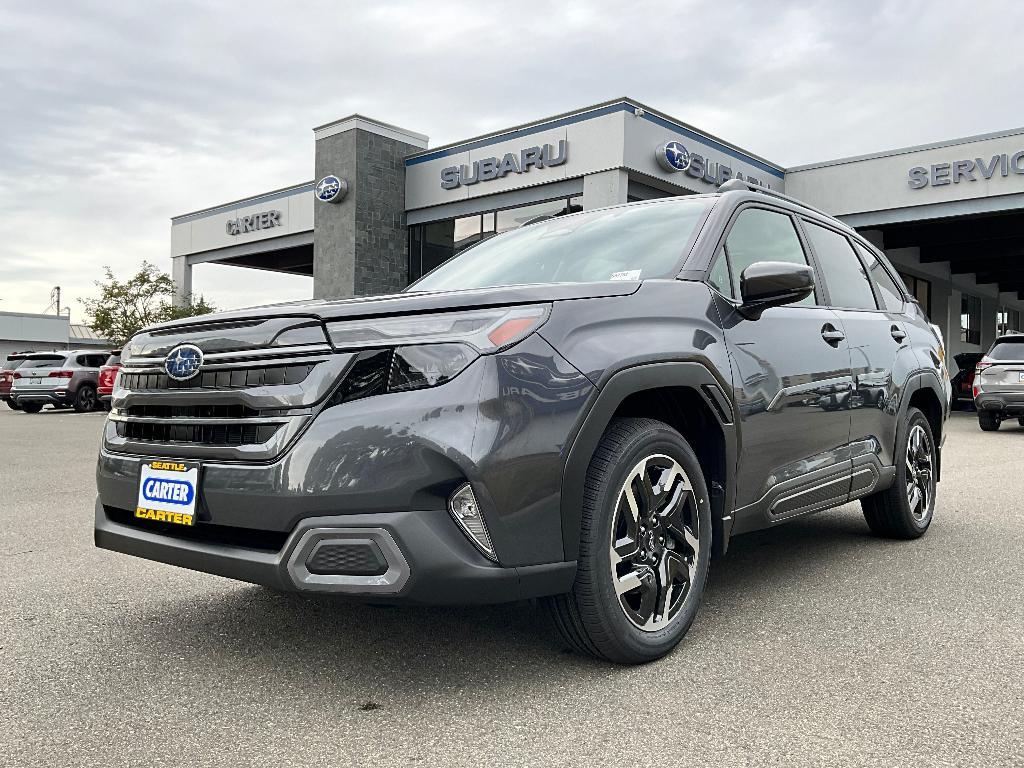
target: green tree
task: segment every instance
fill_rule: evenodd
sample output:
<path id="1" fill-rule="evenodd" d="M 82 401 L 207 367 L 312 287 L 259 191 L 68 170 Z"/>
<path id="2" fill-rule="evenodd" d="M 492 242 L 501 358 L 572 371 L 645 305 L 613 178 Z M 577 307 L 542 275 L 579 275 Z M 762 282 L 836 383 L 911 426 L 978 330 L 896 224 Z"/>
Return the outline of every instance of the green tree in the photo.
<path id="1" fill-rule="evenodd" d="M 188 302 L 182 306 L 175 306 L 172 302 L 175 290 L 172 278 L 152 264 L 144 261 L 138 272 L 123 282 L 118 280 L 109 267 L 105 267 L 105 280 L 95 281 L 100 293 L 98 298 L 80 300 L 84 307 L 88 324 L 100 335 L 111 340 L 116 346 L 122 346 L 135 334 L 144 327 L 174 319 L 205 314 L 215 311 L 215 307 L 207 302 L 201 295 L 197 298 L 188 297 Z"/>

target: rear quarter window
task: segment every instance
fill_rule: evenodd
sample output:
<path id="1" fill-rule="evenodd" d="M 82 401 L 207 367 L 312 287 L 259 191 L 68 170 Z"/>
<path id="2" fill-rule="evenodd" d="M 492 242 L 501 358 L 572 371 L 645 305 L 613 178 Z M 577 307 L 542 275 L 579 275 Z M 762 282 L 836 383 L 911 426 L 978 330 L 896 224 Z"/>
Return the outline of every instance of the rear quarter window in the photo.
<path id="1" fill-rule="evenodd" d="M 1024 338 L 1004 341 L 997 341 L 988 353 L 988 357 L 993 360 L 1008 361 L 1024 361 Z"/>
<path id="2" fill-rule="evenodd" d="M 27 368 L 58 368 L 62 367 L 65 359 L 63 356 L 46 356 L 44 357 L 32 357 L 25 360 L 20 367 Z"/>

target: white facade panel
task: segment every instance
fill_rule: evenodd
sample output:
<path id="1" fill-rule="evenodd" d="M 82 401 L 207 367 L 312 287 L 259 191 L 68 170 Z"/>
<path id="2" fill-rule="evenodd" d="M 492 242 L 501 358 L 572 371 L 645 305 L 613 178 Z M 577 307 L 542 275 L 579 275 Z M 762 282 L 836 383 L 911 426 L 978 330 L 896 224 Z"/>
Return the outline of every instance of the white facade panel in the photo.
<path id="1" fill-rule="evenodd" d="M 494 141 L 462 151 L 406 166 L 406 209 L 412 210 L 445 204 L 586 175 L 621 166 L 623 147 L 623 112 L 582 119 L 560 127 L 534 132 L 508 139 L 498 138 Z M 560 141 L 565 141 L 568 155 L 565 163 L 543 168 L 533 167 L 522 173 L 510 172 L 499 178 L 446 189 L 441 186 L 443 169 L 466 166 L 471 169 L 473 162 L 493 158 L 501 160 L 509 153 L 519 163 L 524 149 L 549 145 L 557 157 Z"/>
<path id="2" fill-rule="evenodd" d="M 307 188 L 291 194 L 268 200 L 244 201 L 237 205 L 223 206 L 207 213 L 201 212 L 172 221 L 172 257 L 185 255 L 261 241 L 267 241 L 289 235 L 312 231 L 314 194 Z M 229 234 L 229 224 L 237 221 L 238 234 Z M 246 217 L 254 217 L 251 222 L 242 221 Z M 262 214 L 268 214 L 257 222 L 257 218 Z"/>
<path id="3" fill-rule="evenodd" d="M 788 193 L 835 216 L 946 203 L 1024 193 L 1024 132 L 939 146 L 898 151 L 878 156 L 858 158 L 789 171 L 786 176 Z M 910 175 L 911 168 L 921 168 L 912 179 Z"/>
<path id="4" fill-rule="evenodd" d="M 69 319 L 64 316 L 0 312 L 0 339 L 9 340 L 15 342 L 23 340 L 38 343 L 50 343 L 63 348 L 69 341 Z"/>

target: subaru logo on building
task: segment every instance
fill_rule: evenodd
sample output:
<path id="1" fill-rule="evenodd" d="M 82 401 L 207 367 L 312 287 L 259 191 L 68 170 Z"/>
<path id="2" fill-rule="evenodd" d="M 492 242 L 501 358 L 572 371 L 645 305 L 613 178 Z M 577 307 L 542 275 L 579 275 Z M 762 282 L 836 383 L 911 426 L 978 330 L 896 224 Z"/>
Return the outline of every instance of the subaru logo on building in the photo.
<path id="1" fill-rule="evenodd" d="M 164 368 L 170 378 L 179 381 L 189 380 L 197 375 L 203 362 L 203 353 L 197 346 L 185 344 L 173 348 L 164 360 Z"/>
<path id="2" fill-rule="evenodd" d="M 690 152 L 679 142 L 674 140 L 658 146 L 656 150 L 656 158 L 659 163 L 665 170 L 673 172 L 686 170 L 689 166 L 691 161 Z"/>
<path id="3" fill-rule="evenodd" d="M 327 203 L 339 203 L 346 196 L 348 189 L 348 182 L 334 175 L 328 175 L 321 179 L 315 186 L 315 193 L 318 200 Z"/>

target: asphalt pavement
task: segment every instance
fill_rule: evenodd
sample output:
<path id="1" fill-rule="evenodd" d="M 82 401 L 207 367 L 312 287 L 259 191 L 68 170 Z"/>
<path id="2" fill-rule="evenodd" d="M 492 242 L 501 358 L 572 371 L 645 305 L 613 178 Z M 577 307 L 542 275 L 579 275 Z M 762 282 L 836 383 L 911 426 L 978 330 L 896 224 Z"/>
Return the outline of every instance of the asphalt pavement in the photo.
<path id="1" fill-rule="evenodd" d="M 951 420 L 934 523 L 925 538 L 909 543 L 872 538 L 856 504 L 735 539 L 727 556 L 713 565 L 704 605 L 689 634 L 669 658 L 637 669 L 613 666 L 568 653 L 544 613 L 532 603 L 452 609 L 370 607 L 289 595 L 93 548 L 94 460 L 104 415 L 50 411 L 28 415 L 0 409 L 0 766 L 540 766 L 698 766 L 991 766 L 1024 764 L 1024 449 L 1024 429 L 1011 422 L 996 433 L 981 433 L 972 414 L 959 414 Z"/>

